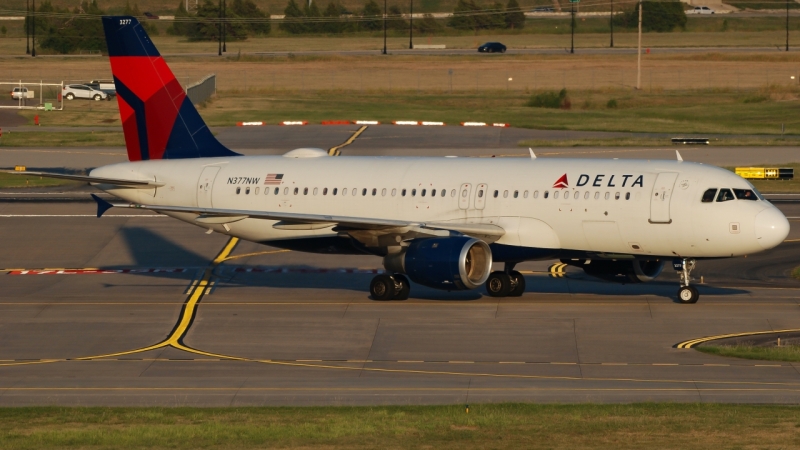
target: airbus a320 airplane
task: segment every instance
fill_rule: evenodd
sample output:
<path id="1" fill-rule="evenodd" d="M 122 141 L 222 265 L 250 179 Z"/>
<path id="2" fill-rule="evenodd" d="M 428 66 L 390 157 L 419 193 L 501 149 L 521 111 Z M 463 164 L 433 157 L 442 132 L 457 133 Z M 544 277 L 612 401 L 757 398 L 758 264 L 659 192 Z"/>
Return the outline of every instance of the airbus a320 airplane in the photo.
<path id="1" fill-rule="evenodd" d="M 741 177 L 717 167 L 681 161 L 565 159 L 513 159 L 370 157 L 331 157 L 322 149 L 300 148 L 279 156 L 242 156 L 221 145 L 211 133 L 138 21 L 132 17 L 103 17 L 103 22 L 130 162 L 96 168 L 86 177 L 34 172 L 23 173 L 85 181 L 129 203 L 111 205 L 98 197 L 98 217 L 112 205 L 148 209 L 206 229 L 266 245 L 306 252 L 374 255 L 382 258 L 387 272 L 372 279 L 369 292 L 377 300 L 408 298 L 411 282 L 443 290 L 473 290 L 485 284 L 489 296 L 520 296 L 525 289 L 525 278 L 513 267 L 522 261 L 557 258 L 599 278 L 646 282 L 655 279 L 668 261 L 680 272 L 679 302 L 695 303 L 699 294 L 689 281 L 696 260 L 747 255 L 775 247 L 787 237 L 790 226 L 785 216 Z M 504 262 L 504 271 L 492 272 L 492 262 Z"/>

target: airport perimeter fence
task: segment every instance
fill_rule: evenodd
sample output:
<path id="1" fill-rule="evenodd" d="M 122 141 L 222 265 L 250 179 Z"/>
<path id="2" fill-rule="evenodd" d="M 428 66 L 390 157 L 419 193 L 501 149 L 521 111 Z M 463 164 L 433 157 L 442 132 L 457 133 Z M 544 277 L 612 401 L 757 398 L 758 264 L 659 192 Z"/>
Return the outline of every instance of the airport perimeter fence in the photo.
<path id="1" fill-rule="evenodd" d="M 207 100 L 211 97 L 216 94 L 216 74 L 210 74 L 199 81 L 186 87 L 186 92 L 187 96 L 194 105 L 197 105 Z"/>
<path id="2" fill-rule="evenodd" d="M 29 81 L 17 80 L 19 81 L 8 82 L 0 81 L 0 108 L 9 109 L 50 110 L 63 110 L 63 100 L 61 94 L 63 86 L 62 82 L 55 83 L 40 81 Z"/>

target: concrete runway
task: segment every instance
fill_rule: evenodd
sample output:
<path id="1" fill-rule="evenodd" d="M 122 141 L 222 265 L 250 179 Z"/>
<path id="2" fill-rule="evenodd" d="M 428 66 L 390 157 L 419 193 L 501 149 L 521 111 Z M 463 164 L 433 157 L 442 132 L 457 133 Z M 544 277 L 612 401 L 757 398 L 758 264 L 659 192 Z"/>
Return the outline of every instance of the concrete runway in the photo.
<path id="1" fill-rule="evenodd" d="M 96 220 L 92 203 L 0 202 L 0 233 L 5 250 L 0 256 L 0 280 L 0 405 L 150 405 L 181 406 L 469 403 L 508 401 L 565 402 L 624 402 L 643 401 L 800 403 L 800 364 L 721 358 L 672 346 L 684 340 L 718 334 L 799 328 L 800 285 L 789 277 L 789 271 L 800 263 L 800 204 L 780 204 L 794 226 L 788 242 L 769 252 L 738 259 L 701 262 L 692 276 L 705 278 L 698 305 L 676 304 L 677 276 L 668 268 L 656 283 L 623 286 L 595 280 L 570 267 L 565 277 L 554 278 L 546 271 L 550 261 L 523 264 L 528 290 L 522 298 L 497 300 L 476 292 L 449 293 L 413 286 L 409 301 L 379 303 L 368 299 L 368 283 L 381 262 L 375 257 L 309 255 L 241 242 L 166 218 L 135 210 L 112 211 Z M 401 139 L 391 127 L 376 127 L 388 137 L 346 147 L 343 154 L 390 152 L 394 148 L 430 153 L 425 146 L 449 141 L 448 135 Z M 79 154 L 57 149 L 48 154 L 18 153 L 54 165 L 77 158 L 105 165 L 107 150 L 88 149 Z M 348 127 L 320 127 L 320 134 L 310 136 L 311 144 L 326 148 L 346 140 Z M 308 133 L 312 128 L 272 135 L 272 141 L 291 148 L 301 145 L 290 133 Z M 687 151 L 721 163 L 715 147 Z M 444 152 L 477 152 L 478 144 L 464 138 L 458 149 Z M 504 134 L 477 135 L 502 149 Z M 121 149 L 106 159 L 125 160 Z M 284 150 L 277 145 L 264 153 Z M 605 149 L 628 154 L 628 149 Z"/>

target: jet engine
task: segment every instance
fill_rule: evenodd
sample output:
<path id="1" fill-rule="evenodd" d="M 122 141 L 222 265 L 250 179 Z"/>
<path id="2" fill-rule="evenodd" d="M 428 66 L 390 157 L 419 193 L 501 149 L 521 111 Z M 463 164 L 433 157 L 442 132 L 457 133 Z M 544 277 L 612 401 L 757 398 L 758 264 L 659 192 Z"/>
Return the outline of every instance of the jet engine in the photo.
<path id="1" fill-rule="evenodd" d="M 489 276 L 492 266 L 492 255 L 489 246 L 484 242 L 473 238 L 462 236 L 452 237 L 413 239 L 401 252 L 388 254 L 384 259 L 384 265 L 386 269 L 393 272 L 406 274 L 410 279 L 416 283 L 433 288 L 447 290 L 465 290 L 474 289 L 485 283 Z"/>
<path id="2" fill-rule="evenodd" d="M 662 271 L 665 264 L 665 260 L 648 260 L 635 259 L 631 260 L 562 260 L 562 263 L 580 267 L 589 275 L 605 280 L 624 283 L 643 283 L 652 281 L 659 276 Z"/>

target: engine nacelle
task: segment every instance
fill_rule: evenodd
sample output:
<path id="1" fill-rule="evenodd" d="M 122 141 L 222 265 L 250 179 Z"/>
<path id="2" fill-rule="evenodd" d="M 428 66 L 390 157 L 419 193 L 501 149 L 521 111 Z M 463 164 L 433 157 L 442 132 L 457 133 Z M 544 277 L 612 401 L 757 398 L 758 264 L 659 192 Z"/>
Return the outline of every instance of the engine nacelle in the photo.
<path id="1" fill-rule="evenodd" d="M 614 261 L 604 260 L 578 261 L 566 260 L 562 260 L 563 263 L 577 266 L 582 268 L 589 275 L 609 281 L 620 282 L 643 283 L 652 281 L 659 276 L 662 271 L 665 264 L 665 260 L 643 260 L 636 259 L 632 260 L 618 260 Z"/>
<path id="2" fill-rule="evenodd" d="M 388 255 L 384 258 L 384 265 L 387 270 L 406 274 L 413 282 L 432 288 L 447 290 L 465 290 L 474 289 L 486 282 L 491 271 L 492 265 L 492 256 L 490 248 L 485 242 L 469 237 L 459 236 L 455 237 L 416 239 L 411 241 L 409 246 L 405 248 L 401 252 Z"/>

